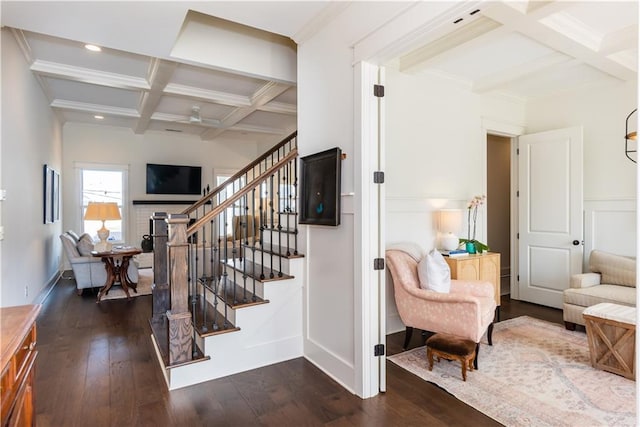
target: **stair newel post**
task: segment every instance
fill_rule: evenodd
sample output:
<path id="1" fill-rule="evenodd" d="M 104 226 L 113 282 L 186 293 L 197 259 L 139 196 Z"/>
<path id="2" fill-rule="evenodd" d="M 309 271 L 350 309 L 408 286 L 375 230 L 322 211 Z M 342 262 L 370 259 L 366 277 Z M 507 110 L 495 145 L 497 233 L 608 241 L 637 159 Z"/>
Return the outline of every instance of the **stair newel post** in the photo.
<path id="1" fill-rule="evenodd" d="M 207 295 L 206 286 L 208 283 L 208 279 L 206 269 L 206 246 L 207 248 L 206 224 L 194 234 L 197 238 L 195 239 L 196 247 L 196 253 L 197 251 L 197 244 L 200 244 L 202 249 L 202 255 L 201 262 L 196 261 L 196 265 L 201 265 L 202 275 L 199 281 L 198 281 L 201 287 L 202 297 L 201 295 L 202 315 L 202 323 L 201 330 L 203 333 L 208 331 L 207 322 Z M 202 213 L 203 217 L 206 216 L 207 212 L 206 204 L 204 204 L 202 208 Z M 209 193 L 209 187 L 203 189 L 203 196 Z M 212 205 L 210 209 L 214 209 Z"/>
<path id="2" fill-rule="evenodd" d="M 273 270 L 274 266 L 273 261 L 274 246 L 273 241 L 274 240 L 273 233 L 275 229 L 275 221 L 274 223 L 275 215 L 275 211 L 274 204 L 275 200 L 274 195 L 274 175 L 269 176 L 270 184 L 270 200 L 269 198 L 270 212 L 271 215 L 270 220 L 270 266 L 271 270 L 270 274 L 270 278 L 274 278 Z"/>
<path id="3" fill-rule="evenodd" d="M 299 195 L 297 187 L 298 187 L 298 173 L 297 168 L 298 162 L 296 157 L 293 162 L 293 170 L 294 168 L 293 177 L 293 191 L 294 195 L 295 207 L 294 212 L 299 213 L 298 207 Z M 298 255 L 298 250 L 297 246 L 298 242 L 298 223 L 297 219 L 294 223 L 294 255 Z"/>
<path id="4" fill-rule="evenodd" d="M 213 292 L 214 316 L 212 328 L 215 331 L 219 329 L 217 322 L 218 311 L 217 308 L 219 297 L 220 282 L 220 278 L 219 271 L 220 260 L 219 249 L 221 241 L 219 232 L 220 228 L 219 226 L 220 216 L 215 217 L 216 233 L 217 231 L 218 235 L 217 245 L 214 245 L 212 249 L 212 263 L 211 267 L 212 274 Z"/>
<path id="5" fill-rule="evenodd" d="M 252 243 L 251 247 L 252 255 L 252 273 L 251 277 L 252 281 L 253 294 L 252 299 L 255 303 L 256 299 L 256 264 L 256 255 L 255 257 L 256 249 L 256 229 L 255 206 L 256 190 L 255 187 L 252 191 L 251 203 L 252 221 L 251 228 L 252 226 Z"/>
<path id="6" fill-rule="evenodd" d="M 287 165 L 287 180 L 286 184 L 287 190 L 287 230 L 291 230 L 291 219 L 293 212 L 292 205 L 293 207 L 293 190 L 291 176 L 291 161 Z M 291 233 L 287 233 L 287 256 L 291 256 Z"/>
<path id="7" fill-rule="evenodd" d="M 264 272 L 264 230 L 265 219 L 263 216 L 264 211 L 263 208 L 264 201 L 263 203 L 264 195 L 261 189 L 260 193 L 259 204 L 259 226 L 260 224 L 259 230 L 260 234 L 261 254 L 261 271 L 260 278 L 262 281 L 265 277 Z M 261 186 L 262 188 L 262 183 Z"/>
<path id="8" fill-rule="evenodd" d="M 246 291 L 247 293 L 247 271 L 246 273 L 247 260 L 245 256 L 243 256 L 245 251 L 248 244 L 248 225 L 249 219 L 248 212 L 249 210 L 247 196 L 243 196 L 241 200 L 241 209 L 244 214 L 244 221 L 242 221 L 241 234 L 240 254 L 242 263 L 243 295 L 243 302 L 247 302 Z"/>
<path id="9" fill-rule="evenodd" d="M 169 322 L 169 365 L 173 365 L 192 360 L 193 333 L 190 313 L 188 309 L 188 254 L 189 244 L 187 240 L 187 225 L 189 221 L 188 215 L 180 214 L 170 214 L 167 219 L 169 235 L 167 246 L 169 269 L 169 278 L 171 302 L 171 306 L 167 313 L 167 318 Z"/>
<path id="10" fill-rule="evenodd" d="M 152 287 L 152 318 L 157 319 L 166 315 L 166 311 L 170 309 L 167 251 L 168 230 L 166 221 L 167 215 L 165 212 L 155 212 L 151 217 L 153 225 L 152 235 L 154 252 L 153 257 L 153 269 L 154 277 Z"/>

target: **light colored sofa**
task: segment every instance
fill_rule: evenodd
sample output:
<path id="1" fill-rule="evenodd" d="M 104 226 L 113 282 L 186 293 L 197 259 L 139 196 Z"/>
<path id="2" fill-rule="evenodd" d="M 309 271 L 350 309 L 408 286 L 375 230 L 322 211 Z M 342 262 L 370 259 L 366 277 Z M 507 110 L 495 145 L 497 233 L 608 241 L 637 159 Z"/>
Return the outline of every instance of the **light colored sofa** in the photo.
<path id="1" fill-rule="evenodd" d="M 570 288 L 565 290 L 563 294 L 563 317 L 566 329 L 575 330 L 576 324 L 585 325 L 582 313 L 588 307 L 600 303 L 606 302 L 635 307 L 636 303 L 636 259 L 596 250 L 590 252 L 589 263 L 589 272 L 573 275 L 570 282 Z"/>
<path id="2" fill-rule="evenodd" d="M 87 233 L 79 237 L 72 231 L 68 231 L 60 235 L 61 242 L 74 274 L 76 285 L 78 295 L 82 295 L 83 290 L 87 288 L 101 287 L 105 284 L 107 277 L 105 266 L 101 258 L 92 256 L 89 251 L 93 249 L 91 239 Z M 129 277 L 133 283 L 138 283 L 138 268 L 135 262 L 129 262 L 128 273 Z"/>

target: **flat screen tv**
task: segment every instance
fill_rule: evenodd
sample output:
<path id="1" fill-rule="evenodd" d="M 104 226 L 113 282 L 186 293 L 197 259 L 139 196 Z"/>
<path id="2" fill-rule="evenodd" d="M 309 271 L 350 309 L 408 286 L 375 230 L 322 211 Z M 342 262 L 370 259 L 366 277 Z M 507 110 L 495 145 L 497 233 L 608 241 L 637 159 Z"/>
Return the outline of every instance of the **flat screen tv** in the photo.
<path id="1" fill-rule="evenodd" d="M 197 195 L 201 194 L 201 167 L 197 166 L 163 165 L 165 164 L 146 164 L 146 190 L 147 194 L 170 194 L 177 195 L 181 194 L 188 195 Z"/>

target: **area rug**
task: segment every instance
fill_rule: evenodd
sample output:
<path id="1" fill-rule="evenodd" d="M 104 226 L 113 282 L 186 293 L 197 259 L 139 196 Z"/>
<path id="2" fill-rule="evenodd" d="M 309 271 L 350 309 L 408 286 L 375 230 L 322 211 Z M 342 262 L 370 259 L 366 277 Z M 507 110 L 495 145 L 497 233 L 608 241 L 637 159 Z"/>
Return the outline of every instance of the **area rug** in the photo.
<path id="1" fill-rule="evenodd" d="M 151 294 L 151 287 L 153 279 L 153 270 L 149 267 L 144 269 L 139 269 L 138 272 L 139 277 L 138 278 L 137 293 L 130 289 L 129 293 L 132 298 L 134 297 Z M 126 294 L 119 284 L 114 284 L 107 294 L 102 297 L 100 301 L 119 299 L 126 298 Z"/>
<path id="2" fill-rule="evenodd" d="M 493 334 L 493 347 L 481 342 L 478 363 L 479 369 L 467 373 L 467 382 L 462 381 L 460 363 L 443 360 L 434 364 L 433 371 L 429 372 L 425 347 L 417 348 L 388 358 L 393 363 L 444 389 L 462 401 L 501 423 L 510 426 L 636 426 L 635 382 L 614 374 L 591 368 L 587 338 L 584 332 L 566 330 L 563 326 L 525 316 L 496 323 Z"/>

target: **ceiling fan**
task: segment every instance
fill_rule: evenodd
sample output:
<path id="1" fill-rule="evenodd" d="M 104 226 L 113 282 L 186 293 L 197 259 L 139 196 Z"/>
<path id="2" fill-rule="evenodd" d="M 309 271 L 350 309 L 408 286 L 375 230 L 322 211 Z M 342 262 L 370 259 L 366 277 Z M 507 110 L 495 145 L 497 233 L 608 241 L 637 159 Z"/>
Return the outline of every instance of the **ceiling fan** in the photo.
<path id="1" fill-rule="evenodd" d="M 178 120 L 174 122 L 181 123 L 192 124 L 210 127 L 217 127 L 221 126 L 219 120 L 202 118 L 200 112 L 200 107 L 195 105 L 192 107 L 191 114 L 187 120 Z"/>

